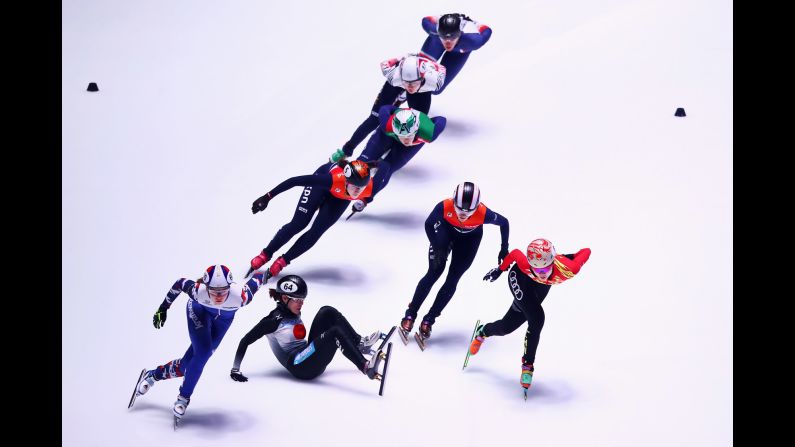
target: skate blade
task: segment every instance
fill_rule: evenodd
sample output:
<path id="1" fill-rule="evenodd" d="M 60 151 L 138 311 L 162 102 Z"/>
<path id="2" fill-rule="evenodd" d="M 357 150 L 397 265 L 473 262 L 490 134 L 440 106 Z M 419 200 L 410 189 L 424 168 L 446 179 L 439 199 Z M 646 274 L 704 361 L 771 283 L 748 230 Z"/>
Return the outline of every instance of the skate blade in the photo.
<path id="1" fill-rule="evenodd" d="M 132 408 L 137 398 L 137 392 L 138 386 L 143 378 L 147 371 L 145 367 L 140 374 L 138 380 L 137 380 L 130 400 L 128 405 L 128 409 Z"/>
<path id="2" fill-rule="evenodd" d="M 381 380 L 380 379 L 381 383 L 379 387 L 379 396 L 383 396 L 384 389 L 385 383 L 385 377 L 387 373 L 391 357 L 392 342 L 387 344 L 387 350 L 384 361 L 384 367 Z"/>
<path id="3" fill-rule="evenodd" d="M 408 345 L 409 341 L 408 338 L 408 331 L 403 330 L 405 329 L 400 328 L 398 331 L 400 337 L 404 344 L 404 345 Z"/>
<path id="4" fill-rule="evenodd" d="M 420 332 L 414 332 L 414 337 L 421 350 L 424 351 L 426 347 L 426 339 L 422 337 L 419 333 Z"/>
<path id="5" fill-rule="evenodd" d="M 379 345 L 378 350 L 382 350 L 386 345 L 387 344 L 394 333 L 398 328 L 398 326 L 393 326 L 386 335 L 382 333 L 382 335 L 381 344 Z M 406 343 L 407 345 L 407 341 L 406 339 Z"/>
<path id="6" fill-rule="evenodd" d="M 179 426 L 180 420 L 180 418 L 174 415 L 173 428 L 175 432 Z"/>

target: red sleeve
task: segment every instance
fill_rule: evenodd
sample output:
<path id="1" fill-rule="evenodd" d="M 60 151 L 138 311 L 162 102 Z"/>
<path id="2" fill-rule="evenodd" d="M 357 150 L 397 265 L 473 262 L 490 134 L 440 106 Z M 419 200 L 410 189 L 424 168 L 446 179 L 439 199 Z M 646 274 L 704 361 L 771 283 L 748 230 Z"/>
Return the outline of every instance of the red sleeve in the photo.
<path id="1" fill-rule="evenodd" d="M 556 255 L 556 259 L 564 265 L 573 274 L 577 274 L 586 261 L 587 262 L 590 256 L 591 252 L 590 248 L 585 248 L 578 251 L 574 256 L 573 260 L 561 255 L 557 256 Z"/>
<path id="2" fill-rule="evenodd" d="M 589 259 L 591 252 L 590 248 L 583 248 L 576 253 L 574 258 L 574 262 L 578 263 L 580 267 L 586 263 Z"/>
<path id="3" fill-rule="evenodd" d="M 501 264 L 500 263 L 499 269 L 503 271 L 507 270 L 511 265 L 514 261 L 518 264 L 520 268 L 526 269 L 530 267 L 526 257 L 522 251 L 518 249 L 514 249 L 506 256 Z M 527 264 L 526 266 L 523 264 Z"/>

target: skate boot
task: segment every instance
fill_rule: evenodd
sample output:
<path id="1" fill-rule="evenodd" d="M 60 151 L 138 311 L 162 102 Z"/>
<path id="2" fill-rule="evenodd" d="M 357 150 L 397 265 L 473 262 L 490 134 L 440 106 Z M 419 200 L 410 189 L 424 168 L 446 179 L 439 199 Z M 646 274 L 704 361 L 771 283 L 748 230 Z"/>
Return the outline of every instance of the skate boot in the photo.
<path id="1" fill-rule="evenodd" d="M 413 328 L 414 318 L 409 315 L 401 320 L 401 323 L 399 327 L 399 334 L 401 338 L 405 345 L 409 344 L 408 343 L 408 335 Z"/>
<path id="2" fill-rule="evenodd" d="M 378 371 L 379 366 L 382 360 L 386 359 L 386 354 L 382 351 L 377 351 L 367 363 L 365 364 L 363 372 L 372 380 L 381 380 L 382 376 Z"/>
<path id="3" fill-rule="evenodd" d="M 426 320 L 423 320 L 418 331 L 414 335 L 416 341 L 423 352 L 427 344 L 426 340 L 431 336 L 432 327 L 431 329 L 432 324 Z"/>
<path id="4" fill-rule="evenodd" d="M 380 330 L 376 330 L 371 334 L 369 336 L 361 337 L 358 346 L 359 351 L 364 355 L 368 355 L 371 354 L 373 348 L 372 347 L 382 338 L 382 334 Z"/>
<path id="5" fill-rule="evenodd" d="M 190 398 L 184 397 L 182 395 L 178 395 L 177 399 L 174 404 L 173 410 L 174 420 L 174 429 L 176 430 L 182 417 L 183 417 L 186 411 L 188 405 L 190 401 Z"/>
<path id="6" fill-rule="evenodd" d="M 136 399 L 140 396 L 144 395 L 153 385 L 155 381 L 154 374 L 154 370 L 148 371 L 147 369 L 143 369 L 140 374 L 135 388 L 128 405 L 128 409 L 134 405 Z"/>
<path id="7" fill-rule="evenodd" d="M 246 278 L 250 276 L 254 271 L 259 269 L 269 260 L 269 256 L 265 253 L 263 248 L 263 251 L 259 254 L 253 258 L 251 260 L 249 269 L 245 276 Z"/>
<path id="8" fill-rule="evenodd" d="M 482 343 L 484 342 L 486 337 L 483 333 L 483 327 L 482 325 L 477 328 L 475 333 L 475 337 L 470 345 L 469 350 L 470 354 L 473 355 L 477 354 L 480 348 Z"/>
<path id="9" fill-rule="evenodd" d="M 154 370 L 147 372 L 139 383 L 136 392 L 138 396 L 146 394 L 156 381 L 154 377 Z"/>
<path id="10" fill-rule="evenodd" d="M 527 398 L 527 392 L 531 385 L 534 369 L 533 364 L 528 364 L 522 363 L 522 373 L 520 379 L 520 384 L 524 389 L 524 393 L 525 401 Z"/>
<path id="11" fill-rule="evenodd" d="M 423 338 L 430 338 L 432 330 L 432 324 L 427 321 L 423 321 L 420 326 L 419 332 Z"/>
<path id="12" fill-rule="evenodd" d="M 273 277 L 279 274 L 283 268 L 285 268 L 289 263 L 285 260 L 283 256 L 278 257 L 271 265 L 268 271 L 268 278 Z"/>

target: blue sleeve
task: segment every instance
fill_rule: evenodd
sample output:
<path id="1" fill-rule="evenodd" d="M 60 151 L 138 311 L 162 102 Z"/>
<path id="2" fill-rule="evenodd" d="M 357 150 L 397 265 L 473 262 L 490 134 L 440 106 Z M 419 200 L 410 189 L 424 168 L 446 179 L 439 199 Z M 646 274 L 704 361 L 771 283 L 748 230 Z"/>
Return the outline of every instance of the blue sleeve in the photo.
<path id="1" fill-rule="evenodd" d="M 375 131 L 368 141 L 364 149 L 357 159 L 362 161 L 369 162 L 380 159 L 380 157 L 384 155 L 386 147 L 388 147 L 389 137 L 381 131 Z"/>
<path id="2" fill-rule="evenodd" d="M 161 308 L 169 309 L 171 305 L 181 292 L 184 292 L 194 299 L 195 287 L 195 282 L 185 278 L 180 278 L 174 283 L 161 304 Z"/>
<path id="3" fill-rule="evenodd" d="M 440 40 L 434 30 L 434 33 L 426 37 L 426 38 L 421 48 L 421 54 L 427 55 L 435 61 L 439 60 L 443 54 L 445 50 Z"/>
<path id="4" fill-rule="evenodd" d="M 431 120 L 434 124 L 434 130 L 431 142 L 435 141 L 439 135 L 443 132 L 446 126 L 446 118 L 442 116 L 432 117 Z"/>
<path id="5" fill-rule="evenodd" d="M 439 228 L 443 223 L 443 202 L 439 202 L 433 209 L 425 221 L 425 231 L 428 238 L 432 245 L 437 246 Z"/>
<path id="6" fill-rule="evenodd" d="M 437 36 L 437 24 L 433 21 L 431 16 L 427 16 L 422 19 L 421 23 L 424 30 L 427 33 L 432 37 Z"/>
<path id="7" fill-rule="evenodd" d="M 487 27 L 480 33 L 463 33 L 455 49 L 458 49 L 466 51 L 473 51 L 479 49 L 488 42 L 492 34 L 492 30 L 488 27 Z"/>
<path id="8" fill-rule="evenodd" d="M 393 111 L 398 108 L 391 104 L 382 106 L 379 110 L 379 124 L 377 129 L 368 140 L 364 149 L 357 159 L 367 162 L 377 160 L 383 156 L 391 138 L 384 133 L 390 116 L 392 115 Z"/>
<path id="9" fill-rule="evenodd" d="M 391 104 L 388 104 L 380 107 L 378 112 L 379 118 L 379 129 L 385 132 L 387 122 L 394 111 L 399 108 Z"/>
<path id="10" fill-rule="evenodd" d="M 253 299 L 253 295 L 258 291 L 261 286 L 265 281 L 265 273 L 259 272 L 261 273 L 255 273 L 246 283 L 243 287 L 243 306 L 250 304 Z"/>
<path id="11" fill-rule="evenodd" d="M 327 188 L 330 188 L 332 184 L 332 179 L 330 174 L 306 175 L 289 178 L 278 185 L 270 191 L 271 196 L 273 197 L 295 186 L 319 186 Z"/>
<path id="12" fill-rule="evenodd" d="M 501 240 L 501 249 L 508 250 L 509 228 L 509 221 L 503 216 L 487 208 L 486 217 L 485 215 L 484 224 L 492 224 L 500 226 Z"/>

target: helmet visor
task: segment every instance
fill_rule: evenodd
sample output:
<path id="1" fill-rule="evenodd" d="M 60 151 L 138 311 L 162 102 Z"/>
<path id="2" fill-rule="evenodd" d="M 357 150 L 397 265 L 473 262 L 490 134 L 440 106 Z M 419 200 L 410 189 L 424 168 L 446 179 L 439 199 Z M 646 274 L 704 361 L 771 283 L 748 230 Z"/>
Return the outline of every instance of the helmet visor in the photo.
<path id="1" fill-rule="evenodd" d="M 472 216 L 475 213 L 476 209 L 468 210 L 461 208 L 459 208 L 455 203 L 454 205 L 454 209 L 460 220 L 465 220 Z"/>
<path id="2" fill-rule="evenodd" d="M 543 268 L 531 267 L 531 268 L 536 275 L 544 279 L 545 279 L 550 276 L 554 266 L 554 263 L 548 266 Z"/>
<path id="3" fill-rule="evenodd" d="M 208 293 L 213 302 L 219 304 L 227 298 L 230 289 L 227 285 L 227 287 L 208 287 Z"/>

